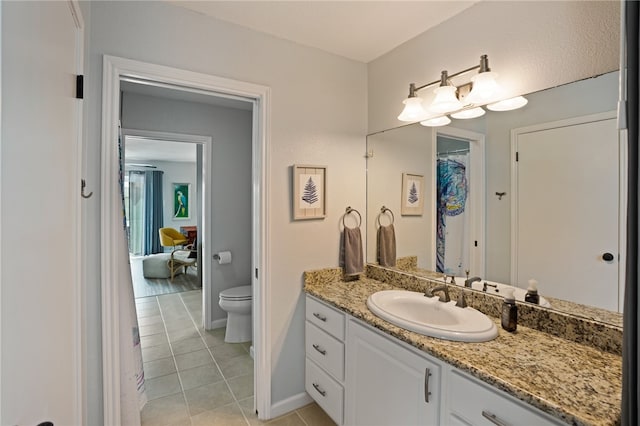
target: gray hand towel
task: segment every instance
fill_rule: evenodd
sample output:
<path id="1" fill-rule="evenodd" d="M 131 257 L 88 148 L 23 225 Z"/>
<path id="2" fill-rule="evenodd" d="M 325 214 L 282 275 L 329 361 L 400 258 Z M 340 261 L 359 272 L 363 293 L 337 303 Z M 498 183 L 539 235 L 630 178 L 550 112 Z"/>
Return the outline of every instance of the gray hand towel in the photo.
<path id="1" fill-rule="evenodd" d="M 359 228 L 351 228 L 345 227 L 342 236 L 342 263 L 345 275 L 352 276 L 356 276 L 363 273 L 364 267 L 361 233 Z"/>
<path id="2" fill-rule="evenodd" d="M 380 266 L 386 266 L 390 267 L 396 265 L 396 245 L 395 232 L 393 224 L 386 226 L 379 226 L 377 233 L 377 259 Z"/>

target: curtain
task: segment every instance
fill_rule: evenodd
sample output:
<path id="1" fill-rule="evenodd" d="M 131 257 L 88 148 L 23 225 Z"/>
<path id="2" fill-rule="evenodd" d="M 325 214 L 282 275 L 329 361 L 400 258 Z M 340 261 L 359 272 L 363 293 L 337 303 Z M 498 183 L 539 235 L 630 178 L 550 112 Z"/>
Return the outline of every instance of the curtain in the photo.
<path id="1" fill-rule="evenodd" d="M 159 229 L 163 227 L 163 188 L 162 184 L 163 176 L 163 171 L 154 170 L 145 172 L 145 191 L 144 214 L 145 218 L 144 237 L 144 255 L 163 252 L 163 248 L 160 244 L 159 237 Z"/>
<path id="2" fill-rule="evenodd" d="M 436 265 L 437 271 L 452 275 L 462 276 L 464 270 L 469 268 L 468 244 L 469 224 L 470 217 L 466 212 L 466 204 L 468 197 L 468 155 L 451 155 L 437 160 L 437 191 L 438 195 L 437 220 Z"/>
<path id="3" fill-rule="evenodd" d="M 639 24 L 640 20 L 639 5 L 637 1 L 623 1 L 623 43 L 626 43 L 626 62 L 624 52 L 622 56 L 621 73 L 623 79 L 626 64 L 626 81 L 621 81 L 621 86 L 626 89 L 626 116 L 621 118 L 621 123 L 626 121 L 628 141 L 628 195 L 627 218 L 627 262 L 626 271 L 623 332 L 623 381 L 622 404 L 622 424 L 626 426 L 638 425 L 640 421 L 639 411 L 640 403 L 638 369 L 639 353 L 638 349 L 640 328 L 638 310 L 640 302 L 638 288 L 639 265 L 638 250 L 640 220 L 638 206 L 640 173 L 639 175 L 640 153 L 638 146 L 640 142 L 639 130 L 640 114 L 639 106 L 640 90 L 639 57 L 640 41 Z M 621 90 L 622 101 L 624 101 L 625 90 Z"/>
<path id="4" fill-rule="evenodd" d="M 140 411 L 147 401 L 139 331 L 134 296 L 129 253 L 128 249 L 124 186 L 124 160 L 122 140 L 121 134 L 118 141 L 119 147 L 119 160 L 120 166 L 119 175 L 121 205 L 114 204 L 111 208 L 116 209 L 117 214 L 122 214 L 123 222 L 123 229 L 117 236 L 122 249 L 118 251 L 119 256 L 117 276 L 118 280 L 114 285 L 118 285 L 120 315 L 119 319 L 120 361 L 120 388 L 121 420 L 120 424 L 130 426 L 140 426 L 141 422 Z"/>
<path id="5" fill-rule="evenodd" d="M 144 240 L 142 231 L 144 228 L 144 209 L 145 177 L 144 172 L 138 171 L 129 171 L 128 176 L 128 205 L 127 214 L 129 246 L 129 252 L 134 255 L 144 255 Z"/>

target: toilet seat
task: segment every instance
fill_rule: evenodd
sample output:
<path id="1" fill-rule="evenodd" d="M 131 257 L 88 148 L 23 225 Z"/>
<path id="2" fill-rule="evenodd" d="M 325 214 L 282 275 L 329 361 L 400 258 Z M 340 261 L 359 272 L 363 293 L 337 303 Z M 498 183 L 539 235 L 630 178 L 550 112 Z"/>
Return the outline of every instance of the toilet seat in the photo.
<path id="1" fill-rule="evenodd" d="M 252 296 L 251 285 L 244 286 L 240 286 L 227 289 L 220 292 L 219 296 L 221 300 L 238 301 L 251 300 Z"/>

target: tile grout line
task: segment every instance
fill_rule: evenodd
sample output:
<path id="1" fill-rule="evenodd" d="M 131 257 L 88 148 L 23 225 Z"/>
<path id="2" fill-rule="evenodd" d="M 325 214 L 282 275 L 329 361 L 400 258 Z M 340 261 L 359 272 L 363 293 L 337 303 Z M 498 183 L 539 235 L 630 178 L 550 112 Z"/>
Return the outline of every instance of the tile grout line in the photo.
<path id="1" fill-rule="evenodd" d="M 189 419 L 191 422 L 191 417 L 189 407 L 183 387 L 181 378 L 178 369 L 177 363 L 171 342 L 169 336 L 167 326 L 164 315 L 162 306 L 158 297 L 159 296 L 155 296 L 160 312 L 160 314 L 167 339 L 167 340 L 176 372 L 177 377 L 179 382 L 181 393 L 183 399 L 186 407 L 189 414 Z"/>
<path id="2" fill-rule="evenodd" d="M 250 426 L 249 420 L 247 418 L 236 396 L 231 388 L 229 384 L 226 376 L 221 369 L 219 364 L 207 343 L 202 336 L 202 331 L 207 331 L 201 329 L 196 323 L 191 312 L 187 306 L 182 296 L 182 292 L 179 295 L 181 301 L 193 323 L 196 325 L 196 329 L 207 350 L 212 358 L 231 395 L 243 418 L 248 426 Z"/>

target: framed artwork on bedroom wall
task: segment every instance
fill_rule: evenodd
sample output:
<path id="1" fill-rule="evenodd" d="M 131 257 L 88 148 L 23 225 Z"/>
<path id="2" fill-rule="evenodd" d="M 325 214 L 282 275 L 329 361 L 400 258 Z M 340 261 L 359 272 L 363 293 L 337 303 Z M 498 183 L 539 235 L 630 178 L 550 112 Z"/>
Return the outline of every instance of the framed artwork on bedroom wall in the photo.
<path id="1" fill-rule="evenodd" d="M 293 220 L 318 219 L 322 219 L 326 217 L 326 202 L 327 190 L 326 186 L 327 166 L 305 165 L 293 165 Z"/>
<path id="2" fill-rule="evenodd" d="M 190 210 L 189 206 L 190 196 L 190 183 L 173 183 L 173 219 L 178 220 L 185 220 L 190 218 Z"/>

